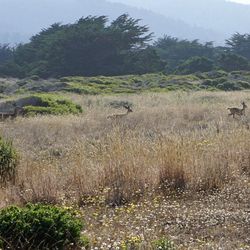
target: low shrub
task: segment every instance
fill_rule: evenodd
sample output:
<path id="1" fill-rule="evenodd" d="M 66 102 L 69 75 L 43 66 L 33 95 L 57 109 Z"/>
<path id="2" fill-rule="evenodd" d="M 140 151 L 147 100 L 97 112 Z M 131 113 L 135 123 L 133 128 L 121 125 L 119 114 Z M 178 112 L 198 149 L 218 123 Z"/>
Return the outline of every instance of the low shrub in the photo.
<path id="1" fill-rule="evenodd" d="M 237 84 L 238 84 L 244 89 L 250 89 L 250 83 L 246 81 L 240 81 L 242 80 L 238 81 L 237 80 Z"/>
<path id="2" fill-rule="evenodd" d="M 46 94 L 37 94 L 23 99 L 22 101 L 28 103 L 27 100 L 32 100 L 32 101 L 31 105 L 28 105 L 24 107 L 25 112 L 27 115 L 42 114 L 56 115 L 71 114 L 78 114 L 82 112 L 82 109 L 80 105 L 75 104 L 71 101 L 64 98 L 58 95 Z"/>
<path id="3" fill-rule="evenodd" d="M 41 78 L 37 75 L 32 75 L 28 78 L 35 81 L 40 79 Z"/>
<path id="4" fill-rule="evenodd" d="M 182 63 L 177 67 L 176 73 L 185 74 L 192 74 L 198 72 L 208 72 L 213 70 L 214 66 L 214 62 L 208 58 L 204 57 L 195 56 L 188 59 Z"/>
<path id="5" fill-rule="evenodd" d="M 22 208 L 13 206 L 0 210 L 0 237 L 4 249 L 10 248 L 13 249 L 65 249 L 66 246 L 72 245 L 76 246 L 80 244 L 87 248 L 89 244 L 87 237 L 81 237 L 81 231 L 83 228 L 83 223 L 77 216 L 77 212 L 70 209 L 48 205 L 34 204 L 36 205 L 29 204 Z"/>
<path id="6" fill-rule="evenodd" d="M 208 79 L 209 78 L 214 79 L 223 77 L 227 77 L 228 75 L 228 73 L 222 70 L 214 70 L 206 73 Z"/>
<path id="7" fill-rule="evenodd" d="M 218 85 L 224 83 L 228 81 L 228 78 L 226 77 L 221 77 L 214 80 L 218 83 L 215 85 Z"/>
<path id="8" fill-rule="evenodd" d="M 201 86 L 210 87 L 216 87 L 218 83 L 217 82 L 216 80 L 208 79 L 207 79 L 203 81 L 201 85 Z"/>
<path id="9" fill-rule="evenodd" d="M 17 163 L 18 159 L 17 160 L 17 155 L 16 151 L 13 146 L 11 141 L 7 141 L 0 137 L 0 185 L 3 185 L 10 181 L 14 181 L 15 179 Z"/>
<path id="10" fill-rule="evenodd" d="M 232 81 L 228 81 L 221 83 L 217 85 L 217 88 L 221 90 L 228 91 L 238 90 L 242 90 L 243 89 L 241 85 L 236 82 Z"/>

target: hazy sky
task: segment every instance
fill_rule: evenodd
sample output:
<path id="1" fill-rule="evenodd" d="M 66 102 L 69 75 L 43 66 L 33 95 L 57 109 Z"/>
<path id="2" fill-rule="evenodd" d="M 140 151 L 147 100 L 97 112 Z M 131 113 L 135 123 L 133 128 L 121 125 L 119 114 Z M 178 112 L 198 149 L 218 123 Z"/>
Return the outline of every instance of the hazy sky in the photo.
<path id="1" fill-rule="evenodd" d="M 249 4 L 250 4 L 250 0 L 230 0 L 232 1 L 240 3 Z"/>
<path id="2" fill-rule="evenodd" d="M 250 4 L 250 0 L 227 0 L 229 1 L 241 3 L 248 4 Z"/>

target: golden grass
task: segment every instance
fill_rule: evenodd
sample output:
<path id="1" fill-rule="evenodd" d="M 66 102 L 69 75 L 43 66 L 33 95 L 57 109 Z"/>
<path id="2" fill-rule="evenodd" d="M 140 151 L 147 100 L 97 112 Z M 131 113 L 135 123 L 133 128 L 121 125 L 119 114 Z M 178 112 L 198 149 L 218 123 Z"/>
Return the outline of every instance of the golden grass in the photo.
<path id="1" fill-rule="evenodd" d="M 169 94 L 150 94 L 126 96 L 94 97 L 71 96 L 84 107 L 85 112 L 82 116 L 48 117 L 40 117 L 21 119 L 1 124 L 1 132 L 4 136 L 12 139 L 21 156 L 21 161 L 18 171 L 17 193 L 26 201 L 53 201 L 57 202 L 64 196 L 78 198 L 108 190 L 106 199 L 113 204 L 120 204 L 131 200 L 135 194 L 141 194 L 149 190 L 156 189 L 160 186 L 177 190 L 208 190 L 220 188 L 226 183 L 234 181 L 248 169 L 246 165 L 249 161 L 250 132 L 247 126 L 250 120 L 248 116 L 235 120 L 227 116 L 226 108 L 234 105 L 238 106 L 242 100 L 250 101 L 250 93 L 246 92 L 230 93 L 185 93 L 178 92 Z M 134 105 L 134 113 L 129 116 L 110 122 L 105 116 L 113 112 L 107 105 L 113 99 L 130 100 Z"/>
<path id="2" fill-rule="evenodd" d="M 113 96 L 70 96 L 81 105 L 85 111 L 81 116 L 19 118 L 15 121 L 4 122 L 0 124 L 1 134 L 6 138 L 11 138 L 20 155 L 20 162 L 16 184 L 0 191 L 1 199 L 0 206 L 16 203 L 37 202 L 45 202 L 67 204 L 87 205 L 88 210 L 91 206 L 120 205 L 126 205 L 132 202 L 140 202 L 149 197 L 170 197 L 177 193 L 196 194 L 218 190 L 222 192 L 229 187 L 236 187 L 242 184 L 244 179 L 244 188 L 249 187 L 250 157 L 250 131 L 248 125 L 250 121 L 250 111 L 246 109 L 246 117 L 234 119 L 228 116 L 227 108 L 233 106 L 239 106 L 243 99 L 250 107 L 250 92 L 235 92 L 231 93 L 215 92 L 192 92 L 188 93 L 177 92 L 166 94 L 152 94 Z M 108 106 L 109 102 L 115 100 L 127 100 L 133 103 L 133 113 L 121 119 L 114 121 L 106 119 L 107 115 L 117 112 Z M 96 217 L 88 215 L 90 225 Z M 101 234 L 105 234 L 105 227 L 103 225 Z M 115 230 L 120 230 L 116 226 L 112 224 Z"/>

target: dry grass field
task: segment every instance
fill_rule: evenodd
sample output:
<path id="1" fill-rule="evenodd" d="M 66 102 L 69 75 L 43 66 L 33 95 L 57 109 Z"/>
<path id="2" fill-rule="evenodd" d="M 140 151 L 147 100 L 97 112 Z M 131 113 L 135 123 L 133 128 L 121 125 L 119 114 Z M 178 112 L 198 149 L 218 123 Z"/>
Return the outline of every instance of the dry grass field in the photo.
<path id="1" fill-rule="evenodd" d="M 137 95 L 89 96 L 71 95 L 72 99 L 81 105 L 84 111 L 81 116 L 40 116 L 13 120 L 0 123 L 0 133 L 5 138 L 11 139 L 19 154 L 19 165 L 15 184 L 0 189 L 0 207 L 12 204 L 23 204 L 29 202 L 42 202 L 80 207 L 86 222 L 86 234 L 90 237 L 92 249 L 153 249 L 152 241 L 164 237 L 173 241 L 177 249 L 250 249 L 250 92 L 173 92 L 162 94 L 152 93 Z M 119 119 L 107 119 L 108 115 L 125 111 L 111 108 L 109 103 L 116 100 L 130 101 L 134 112 Z M 240 107 L 243 100 L 249 105 L 245 116 L 233 118 L 228 115 L 228 107 Z"/>

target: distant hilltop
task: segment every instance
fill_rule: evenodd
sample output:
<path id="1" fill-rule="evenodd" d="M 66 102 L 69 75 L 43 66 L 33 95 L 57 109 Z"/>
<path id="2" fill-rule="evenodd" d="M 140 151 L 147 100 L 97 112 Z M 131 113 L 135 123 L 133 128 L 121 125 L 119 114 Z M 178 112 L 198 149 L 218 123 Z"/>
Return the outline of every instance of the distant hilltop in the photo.
<path id="1" fill-rule="evenodd" d="M 245 5 L 227 0 L 157 0 L 157 1 L 151 0 L 108 0 L 114 2 L 125 3 L 130 6 L 148 9 L 164 16 L 170 18 L 184 22 L 192 27 L 198 27 L 202 30 L 207 29 L 210 36 L 210 31 L 214 31 L 214 41 L 220 41 L 221 37 L 224 39 L 228 37 L 233 33 L 237 32 L 242 33 L 249 33 L 250 11 L 250 5 Z M 203 39 L 202 32 L 201 35 L 196 37 Z"/>
<path id="2" fill-rule="evenodd" d="M 229 3 L 223 0 L 192 0 L 188 1 L 180 0 L 160 0 L 156 1 L 148 0 L 143 1 L 143 6 L 148 9 L 139 8 L 142 0 L 135 0 L 133 1 L 136 6 L 128 6 L 133 2 L 130 0 L 108 0 L 52 0 L 44 0 L 34 4 L 34 0 L 0 0 L 0 14 L 1 18 L 0 29 L 0 43 L 11 43 L 26 42 L 30 36 L 34 34 L 56 22 L 69 23 L 83 16 L 96 15 L 104 15 L 109 16 L 112 20 L 123 13 L 127 13 L 136 18 L 142 19 L 141 23 L 149 26 L 151 31 L 153 31 L 156 38 L 165 34 L 179 38 L 196 39 L 203 41 L 214 41 L 220 44 L 233 33 L 237 31 L 242 32 L 248 28 L 246 20 L 250 19 L 250 8 L 243 7 L 239 4 Z M 118 1 L 124 3 L 117 3 Z"/>

